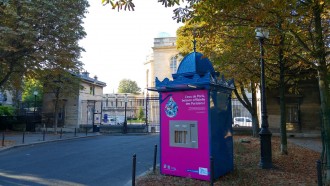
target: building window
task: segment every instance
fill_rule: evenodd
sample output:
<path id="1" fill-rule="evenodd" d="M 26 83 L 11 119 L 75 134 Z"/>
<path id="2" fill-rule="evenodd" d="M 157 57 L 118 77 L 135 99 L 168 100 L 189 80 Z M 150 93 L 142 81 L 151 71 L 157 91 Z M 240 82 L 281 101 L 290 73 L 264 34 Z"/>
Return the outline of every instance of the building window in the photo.
<path id="1" fill-rule="evenodd" d="M 177 71 L 177 57 L 172 57 L 170 61 L 170 69 L 172 74 L 175 74 Z"/>
<path id="2" fill-rule="evenodd" d="M 95 87 L 94 86 L 90 86 L 90 93 L 91 95 L 95 95 Z"/>
<path id="3" fill-rule="evenodd" d="M 298 110 L 298 104 L 294 104 L 290 105 L 287 105 L 286 108 L 286 119 L 287 123 L 299 123 Z"/>
<path id="4" fill-rule="evenodd" d="M 146 87 L 148 87 L 149 83 L 149 68 L 146 72 L 146 84 L 147 82 Z"/>

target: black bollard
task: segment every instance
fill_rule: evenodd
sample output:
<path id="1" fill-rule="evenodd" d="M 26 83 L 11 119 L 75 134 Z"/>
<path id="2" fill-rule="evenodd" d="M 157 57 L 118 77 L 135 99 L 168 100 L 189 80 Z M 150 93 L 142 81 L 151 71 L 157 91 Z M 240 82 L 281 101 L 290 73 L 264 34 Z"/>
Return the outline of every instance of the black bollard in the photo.
<path id="1" fill-rule="evenodd" d="M 153 172 L 154 174 L 156 170 L 156 166 L 157 152 L 157 145 L 155 145 L 154 148 L 154 155 L 153 168 Z"/>
<path id="2" fill-rule="evenodd" d="M 25 131 L 23 131 L 22 144 L 24 144 L 25 140 Z"/>
<path id="3" fill-rule="evenodd" d="M 5 146 L 5 132 L 3 132 L 2 139 L 2 146 Z"/>
<path id="4" fill-rule="evenodd" d="M 62 137 L 63 131 L 61 127 L 60 135 L 60 139 L 62 139 Z"/>
<path id="5" fill-rule="evenodd" d="M 43 141 L 45 141 L 45 133 L 46 131 L 44 129 L 43 134 Z"/>
<path id="6" fill-rule="evenodd" d="M 214 167 L 213 163 L 214 165 L 213 158 L 214 157 L 210 156 L 210 186 L 213 186 L 214 184 L 213 180 L 213 176 L 214 172 L 213 173 L 214 169 Z"/>
<path id="7" fill-rule="evenodd" d="M 76 129 L 75 127 L 74 136 L 75 138 L 76 136 Z"/>
<path id="8" fill-rule="evenodd" d="M 132 177 L 132 186 L 135 186 L 135 181 L 136 167 L 136 154 L 134 154 L 133 157 L 133 162 Z"/>
<path id="9" fill-rule="evenodd" d="M 319 160 L 317 160 L 317 172 L 318 186 L 322 186 L 323 185 L 322 182 L 322 168 L 321 161 Z"/>
<path id="10" fill-rule="evenodd" d="M 85 129 L 86 129 L 86 137 L 87 135 L 87 125 Z"/>

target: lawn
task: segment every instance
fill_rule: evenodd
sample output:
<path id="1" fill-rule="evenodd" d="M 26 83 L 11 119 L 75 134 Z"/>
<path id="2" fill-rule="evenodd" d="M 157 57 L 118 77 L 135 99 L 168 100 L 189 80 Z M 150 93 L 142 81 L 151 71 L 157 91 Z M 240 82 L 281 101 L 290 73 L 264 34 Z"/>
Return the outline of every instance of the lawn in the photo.
<path id="1" fill-rule="evenodd" d="M 317 177 L 316 162 L 320 157 L 320 153 L 307 149 L 303 148 L 291 143 L 288 144 L 289 155 L 281 155 L 280 150 L 280 141 L 279 137 L 272 137 L 272 146 L 273 164 L 274 168 L 267 170 L 259 168 L 258 164 L 260 160 L 260 143 L 258 138 L 254 138 L 247 136 L 234 136 L 234 171 L 223 176 L 215 181 L 214 185 L 229 186 L 235 185 L 250 186 L 252 185 L 261 186 L 298 185 L 317 185 Z M 162 185 L 167 186 L 174 185 L 199 186 L 210 185 L 209 182 L 171 176 L 160 175 L 159 172 L 154 173 L 150 172 L 144 176 L 138 178 L 136 185 L 139 186 L 147 186 Z M 241 141 L 249 141 L 249 143 L 242 143 Z"/>

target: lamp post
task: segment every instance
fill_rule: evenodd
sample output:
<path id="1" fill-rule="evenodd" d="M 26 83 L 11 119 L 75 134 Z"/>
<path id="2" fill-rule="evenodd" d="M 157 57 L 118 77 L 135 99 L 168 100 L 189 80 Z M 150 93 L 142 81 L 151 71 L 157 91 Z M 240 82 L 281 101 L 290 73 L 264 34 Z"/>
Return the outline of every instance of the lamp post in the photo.
<path id="1" fill-rule="evenodd" d="M 38 93 L 38 91 L 34 91 L 33 93 L 34 97 L 34 117 L 35 117 L 36 105 L 36 100 Z M 35 119 L 35 118 L 34 118 L 34 119 Z"/>
<path id="2" fill-rule="evenodd" d="M 116 124 L 118 124 L 117 121 L 117 107 L 118 101 L 117 97 L 118 99 L 118 94 L 115 94 L 115 105 L 114 112 Z"/>
<path id="3" fill-rule="evenodd" d="M 147 134 L 149 131 L 148 128 L 149 130 L 148 125 L 148 97 L 149 95 L 147 91 L 146 95 L 145 106 L 145 121 L 147 130 Z"/>
<path id="4" fill-rule="evenodd" d="M 125 113 L 124 120 L 123 129 L 123 133 L 126 134 L 127 132 L 127 120 L 126 115 L 127 107 L 128 97 L 127 99 L 127 95 L 126 93 L 124 99 L 125 105 L 125 109 L 124 107 L 125 111 L 124 109 Z"/>
<path id="5" fill-rule="evenodd" d="M 258 39 L 260 47 L 260 57 L 261 75 L 260 80 L 261 78 L 261 85 L 260 89 L 261 97 L 261 129 L 259 133 L 260 140 L 260 144 L 261 156 L 259 166 L 263 169 L 268 169 L 272 168 L 272 158 L 271 139 L 272 133 L 270 132 L 268 128 L 269 128 L 267 110 L 266 100 L 265 89 L 265 80 L 264 59 L 264 52 L 263 48 L 264 40 L 269 38 L 269 32 L 267 29 L 261 28 L 256 28 L 255 33 L 256 31 L 256 38 Z"/>

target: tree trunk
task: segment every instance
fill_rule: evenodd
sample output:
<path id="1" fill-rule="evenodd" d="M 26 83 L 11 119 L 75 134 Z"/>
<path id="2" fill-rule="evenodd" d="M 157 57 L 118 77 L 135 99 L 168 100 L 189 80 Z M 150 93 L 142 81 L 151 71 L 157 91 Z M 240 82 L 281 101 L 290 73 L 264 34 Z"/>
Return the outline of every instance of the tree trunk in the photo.
<path id="1" fill-rule="evenodd" d="M 315 56 L 318 60 L 318 65 L 317 69 L 318 73 L 318 83 L 319 87 L 321 104 L 322 116 L 322 121 L 324 128 L 322 129 L 325 136 L 325 144 L 324 144 L 326 151 L 326 163 L 327 161 L 326 170 L 326 181 L 328 185 L 330 182 L 330 142 L 329 144 L 330 136 L 330 123 L 329 119 L 330 115 L 330 103 L 329 82 L 327 78 L 328 74 L 326 60 L 326 55 L 325 46 L 321 20 L 322 13 L 323 11 L 321 2 L 316 0 L 313 3 L 312 7 L 314 16 L 315 28 L 315 33 L 316 49 Z"/>
<path id="2" fill-rule="evenodd" d="M 254 82 L 251 82 L 252 98 L 252 109 L 251 113 L 252 119 L 253 135 L 253 137 L 259 137 L 259 122 L 257 110 L 257 99 L 256 86 Z"/>
<path id="3" fill-rule="evenodd" d="M 55 106 L 54 111 L 55 109 L 54 114 L 54 121 L 55 119 L 54 124 L 54 133 L 57 134 L 58 118 L 58 112 L 59 96 L 59 88 L 56 92 L 55 101 Z"/>
<path id="4" fill-rule="evenodd" d="M 287 144 L 287 140 L 286 121 L 286 111 L 285 92 L 285 61 L 283 53 L 284 41 L 285 37 L 283 33 L 284 32 L 281 32 L 280 38 L 280 45 L 279 50 L 278 57 L 280 68 L 280 91 L 279 89 L 280 95 L 280 121 L 280 130 L 281 146 L 281 150 L 280 148 L 281 154 L 286 155 L 288 154 Z M 280 31 L 282 31 L 282 26 L 282 22 L 280 19 L 279 22 L 278 27 Z"/>
<path id="5" fill-rule="evenodd" d="M 235 95 L 237 98 L 241 103 L 250 113 L 252 117 L 252 127 L 253 137 L 259 137 L 258 133 L 259 131 L 259 124 L 257 112 L 257 105 L 256 92 L 256 88 L 255 83 L 251 82 L 251 84 L 250 85 L 253 93 L 252 94 L 252 105 L 250 102 L 245 93 L 245 90 L 243 85 L 241 82 L 237 82 L 237 84 L 239 84 L 241 95 L 238 93 L 237 88 L 234 90 Z"/>

